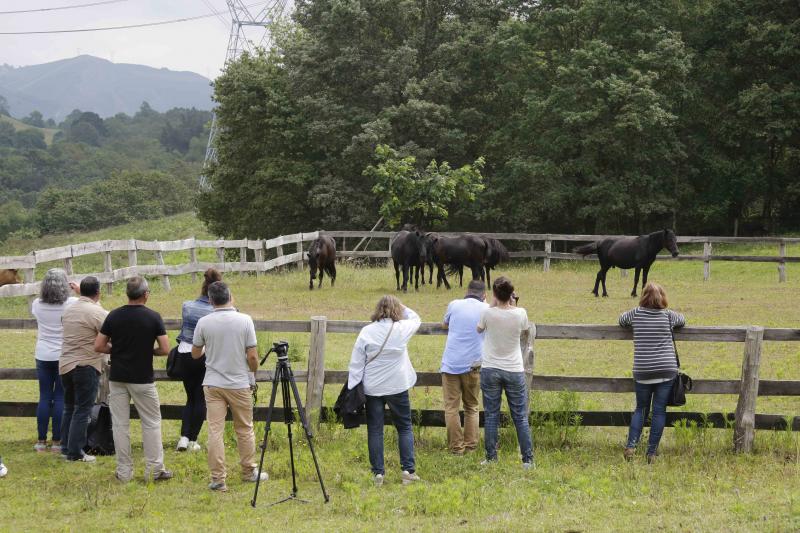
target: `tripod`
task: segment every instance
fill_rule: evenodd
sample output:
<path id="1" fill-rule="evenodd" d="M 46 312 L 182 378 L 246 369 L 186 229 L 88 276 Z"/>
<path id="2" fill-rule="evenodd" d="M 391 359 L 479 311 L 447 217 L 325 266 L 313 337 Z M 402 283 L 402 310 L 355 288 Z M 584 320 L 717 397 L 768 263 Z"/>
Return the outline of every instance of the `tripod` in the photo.
<path id="1" fill-rule="evenodd" d="M 294 420 L 294 414 L 291 403 L 293 394 L 298 413 L 313 459 L 325 503 L 329 503 L 329 496 L 326 491 L 313 445 L 312 435 L 300 397 L 293 373 L 288 360 L 288 342 L 280 341 L 275 343 L 260 362 L 262 366 L 271 352 L 276 353 L 277 359 L 275 372 L 273 378 L 271 395 L 266 417 L 266 422 L 263 440 L 260 446 L 261 453 L 256 484 L 253 498 L 251 502 L 252 507 L 256 506 L 261 474 L 269 435 L 278 387 L 280 385 L 282 395 L 284 414 L 284 421 L 287 427 L 292 478 L 292 490 L 289 496 L 272 504 L 273 505 L 292 500 L 308 503 L 308 501 L 297 498 L 296 473 L 293 450 L 292 427 Z"/>

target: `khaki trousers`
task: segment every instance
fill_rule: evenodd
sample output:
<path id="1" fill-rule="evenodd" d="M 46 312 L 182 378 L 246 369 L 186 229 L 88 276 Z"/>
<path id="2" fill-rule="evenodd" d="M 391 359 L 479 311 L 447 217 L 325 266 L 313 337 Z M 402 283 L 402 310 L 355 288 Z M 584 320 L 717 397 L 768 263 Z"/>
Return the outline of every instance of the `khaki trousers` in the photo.
<path id="1" fill-rule="evenodd" d="M 208 462 L 213 482 L 225 482 L 226 474 L 224 438 L 225 418 L 229 407 L 231 409 L 243 479 L 250 479 L 258 466 L 254 463 L 255 455 L 255 437 L 253 427 L 253 409 L 251 392 L 249 388 L 241 389 L 227 389 L 205 386 L 204 390 L 207 409 L 208 435 Z"/>
<path id="2" fill-rule="evenodd" d="M 133 401 L 140 418 L 145 459 L 145 478 L 148 479 L 164 469 L 162 444 L 160 403 L 155 384 L 135 384 L 109 381 L 109 407 L 112 419 L 113 438 L 117 463 L 116 473 L 118 478 L 123 481 L 130 481 L 133 477 L 133 460 L 131 452 L 130 433 L 130 401 Z"/>
<path id="3" fill-rule="evenodd" d="M 448 441 L 448 448 L 451 453 L 459 454 L 477 449 L 479 434 L 479 407 L 480 369 L 475 369 L 463 374 L 454 374 L 442 373 L 442 387 L 444 402 L 445 419 Z M 464 411 L 464 427 L 462 432 L 461 421 L 459 412 L 462 402 Z"/>

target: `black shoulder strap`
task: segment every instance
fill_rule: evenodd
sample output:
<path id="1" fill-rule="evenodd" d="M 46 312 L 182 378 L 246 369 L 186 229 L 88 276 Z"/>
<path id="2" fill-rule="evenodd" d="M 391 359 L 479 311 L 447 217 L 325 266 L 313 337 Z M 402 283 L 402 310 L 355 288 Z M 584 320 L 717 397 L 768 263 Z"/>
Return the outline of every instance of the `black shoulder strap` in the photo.
<path id="1" fill-rule="evenodd" d="M 670 330 L 671 333 L 674 350 L 677 366 L 679 370 L 681 366 L 678 354 L 677 346 L 676 345 L 674 336 L 674 332 L 672 324 L 668 313 L 667 315 L 668 323 Z"/>

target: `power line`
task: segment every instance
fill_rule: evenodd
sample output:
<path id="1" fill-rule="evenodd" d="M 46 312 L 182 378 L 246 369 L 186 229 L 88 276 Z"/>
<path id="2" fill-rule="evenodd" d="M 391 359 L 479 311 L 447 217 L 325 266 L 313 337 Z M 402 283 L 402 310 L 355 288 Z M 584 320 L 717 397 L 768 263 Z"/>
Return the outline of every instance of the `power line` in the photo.
<path id="1" fill-rule="evenodd" d="M 129 0 L 107 0 L 82 4 L 43 8 L 22 10 L 10 11 L 0 11 L 0 15 L 31 13 L 44 12 L 62 10 L 81 8 L 103 5 L 125 2 Z"/>
<path id="2" fill-rule="evenodd" d="M 155 22 L 116 26 L 59 30 L 28 31 L 12 32 L 0 32 L 0 35 L 20 35 L 43 34 L 58 34 L 69 33 L 90 32 L 137 28 L 157 26 L 184 22 L 218 16 L 219 12 L 215 12 L 197 16 L 181 18 Z M 246 7 L 252 7 L 269 2 L 259 2 Z"/>

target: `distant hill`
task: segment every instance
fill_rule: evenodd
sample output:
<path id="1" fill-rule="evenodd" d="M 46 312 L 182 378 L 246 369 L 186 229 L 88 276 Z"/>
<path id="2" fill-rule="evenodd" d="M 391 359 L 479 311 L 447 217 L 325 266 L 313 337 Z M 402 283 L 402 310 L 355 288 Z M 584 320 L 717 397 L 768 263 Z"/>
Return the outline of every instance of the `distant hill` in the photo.
<path id="1" fill-rule="evenodd" d="M 60 121 L 75 109 L 95 112 L 104 118 L 122 112 L 130 115 L 137 111 L 144 100 L 154 109 L 162 112 L 175 107 L 182 107 L 208 110 L 212 108 L 210 80 L 196 73 L 172 71 L 166 68 L 158 69 L 141 65 L 113 63 L 107 60 L 87 55 L 82 55 L 74 58 L 36 65 L 15 68 L 5 65 L 0 67 L 0 94 L 6 98 L 13 116 L 24 117 L 34 110 L 40 111 L 44 117 Z"/>
<path id="2" fill-rule="evenodd" d="M 45 142 L 49 145 L 52 143 L 53 137 L 59 130 L 58 129 L 44 128 L 38 128 L 24 123 L 11 117 L 4 115 L 0 115 L 0 122 L 9 122 L 15 129 L 17 131 L 28 129 L 40 130 L 44 134 Z"/>

